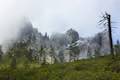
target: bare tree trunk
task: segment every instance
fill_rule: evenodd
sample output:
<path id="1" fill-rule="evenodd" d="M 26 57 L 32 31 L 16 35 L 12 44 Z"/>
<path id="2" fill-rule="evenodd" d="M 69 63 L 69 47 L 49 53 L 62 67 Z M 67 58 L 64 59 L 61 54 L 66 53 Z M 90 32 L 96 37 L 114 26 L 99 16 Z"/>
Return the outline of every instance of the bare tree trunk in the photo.
<path id="1" fill-rule="evenodd" d="M 111 21 L 111 15 L 109 14 L 105 14 L 109 17 L 107 17 L 108 21 L 108 30 L 110 43 L 111 54 L 114 59 L 114 52 L 113 45 L 112 34 Z"/>

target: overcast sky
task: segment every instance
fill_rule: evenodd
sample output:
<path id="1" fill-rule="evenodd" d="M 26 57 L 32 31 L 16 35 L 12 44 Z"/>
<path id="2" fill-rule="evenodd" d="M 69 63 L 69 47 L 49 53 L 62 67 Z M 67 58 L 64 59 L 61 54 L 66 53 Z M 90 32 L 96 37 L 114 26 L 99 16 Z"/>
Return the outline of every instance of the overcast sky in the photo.
<path id="1" fill-rule="evenodd" d="M 71 28 L 72 28 L 78 31 L 80 35 L 80 36 L 85 37 L 96 35 L 94 34 L 100 31 L 100 29 L 98 23 L 99 19 L 100 21 L 100 16 L 106 11 L 112 15 L 112 21 L 116 23 L 111 24 L 114 25 L 112 26 L 119 27 L 120 25 L 120 0 L 0 0 L 0 35 L 1 37 L 0 42 L 1 42 L 7 38 L 12 38 L 13 36 L 17 36 L 17 34 L 15 34 L 19 31 L 19 27 L 17 25 L 17 20 L 21 17 L 25 16 L 29 18 L 32 23 L 34 27 L 38 28 L 39 31 L 43 33 L 47 32 L 50 34 L 52 34 L 54 32 L 62 32 L 62 33 Z M 115 41 L 118 37 L 119 36 L 120 38 L 120 28 L 116 29 L 113 30 Z"/>

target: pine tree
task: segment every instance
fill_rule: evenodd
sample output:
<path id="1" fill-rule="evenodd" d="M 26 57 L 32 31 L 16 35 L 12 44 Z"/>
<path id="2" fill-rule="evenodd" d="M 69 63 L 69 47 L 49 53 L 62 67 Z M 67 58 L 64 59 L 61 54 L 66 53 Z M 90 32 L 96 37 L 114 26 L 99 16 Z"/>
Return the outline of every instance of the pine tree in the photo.
<path id="1" fill-rule="evenodd" d="M 51 46 L 50 49 L 50 53 L 49 51 L 51 59 L 51 65 L 55 59 L 54 60 L 55 56 L 54 48 Z"/>
<path id="2" fill-rule="evenodd" d="M 120 43 L 118 39 L 116 43 L 117 43 L 115 46 L 115 50 L 116 56 L 120 54 Z"/>
<path id="3" fill-rule="evenodd" d="M 0 62 L 2 59 L 3 54 L 2 47 L 3 46 L 0 46 Z"/>
<path id="4" fill-rule="evenodd" d="M 40 59 L 39 63 L 41 63 L 41 61 L 43 65 L 46 64 L 46 58 L 45 47 L 41 46 L 40 50 L 39 51 L 39 61 Z"/>

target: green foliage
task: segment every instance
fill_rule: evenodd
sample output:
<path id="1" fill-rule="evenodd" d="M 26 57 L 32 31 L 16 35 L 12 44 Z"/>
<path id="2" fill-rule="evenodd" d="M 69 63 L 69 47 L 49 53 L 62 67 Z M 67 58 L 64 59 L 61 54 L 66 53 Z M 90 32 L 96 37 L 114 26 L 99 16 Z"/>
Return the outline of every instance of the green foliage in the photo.
<path id="1" fill-rule="evenodd" d="M 114 46 L 114 48 L 116 55 L 120 55 L 119 51 L 120 53 L 120 44 L 118 44 Z"/>
<path id="2" fill-rule="evenodd" d="M 30 63 L 28 59 L 24 57 L 18 60 L 16 68 L 14 69 L 8 66 L 9 67 L 5 67 L 10 64 L 7 63 L 3 64 L 0 65 L 0 80 L 120 80 L 120 59 L 118 56 L 114 61 L 111 56 L 106 56 L 104 57 L 98 57 L 98 58 L 82 60 L 73 62 L 65 63 L 59 63 L 48 65 L 49 64 L 43 65 L 42 65 L 35 63 Z M 7 58 L 6 60 L 8 60 Z"/>

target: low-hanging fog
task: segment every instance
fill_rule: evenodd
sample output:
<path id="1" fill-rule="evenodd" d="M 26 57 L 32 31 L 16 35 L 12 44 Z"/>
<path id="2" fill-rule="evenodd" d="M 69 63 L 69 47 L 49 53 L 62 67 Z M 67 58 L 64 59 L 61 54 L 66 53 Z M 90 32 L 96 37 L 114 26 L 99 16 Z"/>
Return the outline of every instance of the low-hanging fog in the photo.
<path id="1" fill-rule="evenodd" d="M 113 22 L 114 21 L 119 22 L 120 18 L 119 13 L 120 13 L 119 8 L 120 10 L 120 5 L 119 7 L 120 1 L 118 0 L 0 0 L 0 44 L 8 40 L 15 40 L 18 35 L 21 23 L 19 22 L 25 17 L 27 17 L 32 23 L 34 27 L 38 28 L 39 31 L 43 33 L 48 32 L 48 34 L 52 34 L 54 32 L 59 32 L 63 33 L 64 32 L 70 28 L 73 28 L 79 32 L 80 36 L 86 37 L 91 36 L 100 31 L 99 24 L 98 26 L 98 22 L 100 19 L 101 13 L 106 11 L 112 15 Z M 119 28 L 116 30 L 113 31 L 118 33 L 115 34 L 113 35 L 117 40 L 118 36 L 119 32 L 116 31 L 120 30 L 119 29 Z M 114 26 L 119 26 L 119 23 L 115 24 L 112 25 Z"/>

